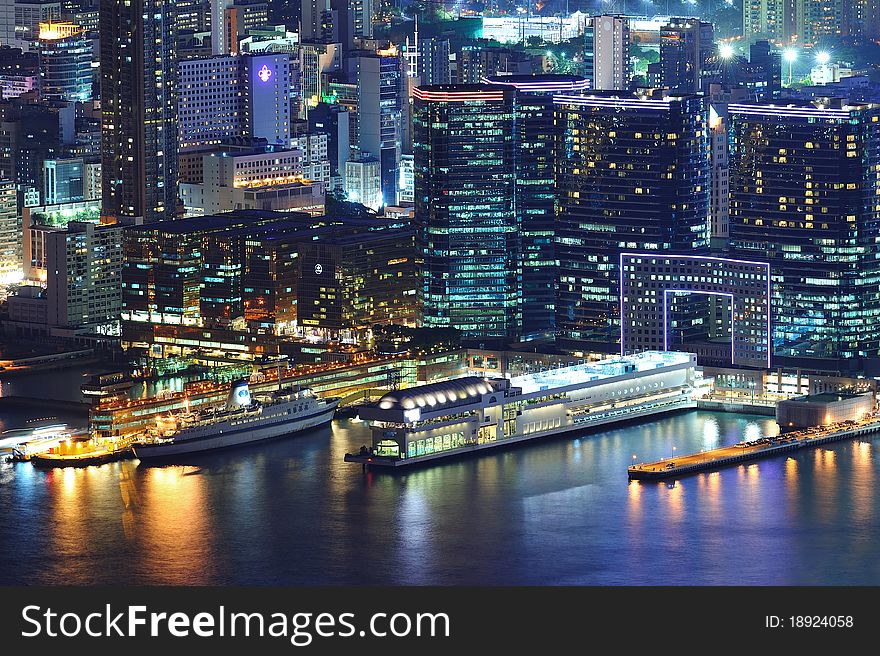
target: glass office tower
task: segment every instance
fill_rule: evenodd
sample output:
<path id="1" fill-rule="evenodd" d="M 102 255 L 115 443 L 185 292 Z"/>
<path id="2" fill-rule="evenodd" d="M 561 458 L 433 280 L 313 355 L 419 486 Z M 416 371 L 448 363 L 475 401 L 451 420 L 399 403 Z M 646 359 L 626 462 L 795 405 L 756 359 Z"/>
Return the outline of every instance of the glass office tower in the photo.
<path id="1" fill-rule="evenodd" d="M 880 261 L 877 256 L 880 225 L 880 105 L 846 104 L 838 100 L 829 102 L 789 102 L 785 105 L 729 104 L 731 131 L 730 176 L 730 246 L 738 256 L 770 261 L 772 273 L 771 289 L 773 365 L 842 373 L 867 372 L 880 344 Z"/>
<path id="2" fill-rule="evenodd" d="M 555 332 L 555 305 L 558 268 L 555 243 L 555 145 L 557 126 L 554 116 L 553 96 L 557 94 L 581 94 L 589 88 L 589 81 L 580 76 L 568 75 L 499 75 L 485 78 L 484 82 L 503 88 L 512 88 L 515 93 L 515 111 L 514 152 L 516 177 L 515 198 L 515 209 L 521 237 L 521 252 L 522 340 L 552 339 Z"/>
<path id="3" fill-rule="evenodd" d="M 708 111 L 705 98 L 697 95 L 669 95 L 637 96 L 629 93 L 601 92 L 585 97 L 560 95 L 555 98 L 560 126 L 556 159 L 556 180 L 559 211 L 556 236 L 559 278 L 556 318 L 559 343 L 565 347 L 592 352 L 617 352 L 620 332 L 618 266 L 621 251 L 660 251 L 693 255 L 708 251 L 710 231 L 709 156 L 707 134 Z"/>
<path id="4" fill-rule="evenodd" d="M 414 167 L 415 219 L 419 249 L 422 259 L 422 297 L 425 327 L 457 327 L 466 338 L 514 338 L 520 333 L 519 258 L 519 232 L 514 204 L 515 186 L 513 90 L 481 84 L 419 87 L 414 90 Z"/>

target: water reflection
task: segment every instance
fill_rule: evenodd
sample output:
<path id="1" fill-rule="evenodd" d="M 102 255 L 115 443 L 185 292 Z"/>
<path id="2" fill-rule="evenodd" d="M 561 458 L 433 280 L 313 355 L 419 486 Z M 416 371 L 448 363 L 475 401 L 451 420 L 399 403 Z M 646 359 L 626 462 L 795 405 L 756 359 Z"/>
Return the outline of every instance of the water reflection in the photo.
<path id="1" fill-rule="evenodd" d="M 625 471 L 635 453 L 642 462 L 666 457 L 673 443 L 682 454 L 771 433 L 772 419 L 692 411 L 638 424 L 459 459 L 396 474 L 362 473 L 359 467 L 342 463 L 342 456 L 370 439 L 365 423 L 351 420 L 334 421 L 332 429 L 243 449 L 199 457 L 181 466 L 147 467 L 131 461 L 80 470 L 39 471 L 28 465 L 0 466 L 0 504 L 9 520 L 0 527 L 0 550 L 21 567 L 0 572 L 0 582 L 176 584 L 495 584 L 880 583 L 876 544 L 880 543 L 880 526 L 876 525 L 875 453 L 871 442 L 852 442 L 682 478 L 672 485 L 628 482 Z"/>

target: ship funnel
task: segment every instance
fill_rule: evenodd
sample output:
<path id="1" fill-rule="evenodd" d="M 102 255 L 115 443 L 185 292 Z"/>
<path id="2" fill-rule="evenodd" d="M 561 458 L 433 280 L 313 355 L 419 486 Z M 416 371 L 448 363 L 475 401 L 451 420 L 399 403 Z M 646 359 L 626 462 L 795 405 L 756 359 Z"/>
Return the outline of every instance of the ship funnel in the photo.
<path id="1" fill-rule="evenodd" d="M 227 409 L 235 409 L 241 407 L 251 405 L 251 397 L 247 381 L 245 380 L 239 380 L 232 383 L 227 401 Z"/>

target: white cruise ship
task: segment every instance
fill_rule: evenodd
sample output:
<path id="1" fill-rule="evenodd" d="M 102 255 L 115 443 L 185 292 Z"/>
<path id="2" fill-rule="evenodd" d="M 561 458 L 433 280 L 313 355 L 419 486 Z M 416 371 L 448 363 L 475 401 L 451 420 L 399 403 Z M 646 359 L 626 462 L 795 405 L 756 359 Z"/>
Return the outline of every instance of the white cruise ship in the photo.
<path id="1" fill-rule="evenodd" d="M 252 398 L 246 381 L 240 381 L 232 385 L 225 407 L 215 410 L 204 410 L 197 412 L 185 412 L 159 417 L 156 428 L 149 437 L 133 445 L 135 456 L 142 460 L 160 459 L 165 460 L 184 455 L 244 445 L 277 437 L 290 435 L 323 425 L 331 421 L 339 399 L 319 399 L 308 389 L 299 390 L 283 389 L 272 392 L 264 399 Z"/>
<path id="2" fill-rule="evenodd" d="M 345 455 L 345 460 L 369 466 L 396 467 L 571 432 L 696 406 L 696 400 L 708 391 L 710 384 L 696 365 L 696 356 L 688 353 L 650 351 L 633 355 L 562 367 L 510 378 L 465 377 L 387 393 L 376 403 L 360 407 L 359 416 L 371 422 L 372 446 L 363 446 L 359 453 Z"/>

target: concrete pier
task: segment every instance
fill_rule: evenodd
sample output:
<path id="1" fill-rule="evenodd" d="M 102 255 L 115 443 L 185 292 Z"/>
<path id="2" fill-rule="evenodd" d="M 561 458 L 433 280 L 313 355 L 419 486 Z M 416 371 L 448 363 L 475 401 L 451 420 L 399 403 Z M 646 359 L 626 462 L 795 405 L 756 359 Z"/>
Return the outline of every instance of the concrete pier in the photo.
<path id="1" fill-rule="evenodd" d="M 632 480 L 661 480 L 711 470 L 752 460 L 774 456 L 804 448 L 818 446 L 832 442 L 861 437 L 880 431 L 880 417 L 871 417 L 858 422 L 838 424 L 784 433 L 774 437 L 766 437 L 750 442 L 741 442 L 735 445 L 658 461 L 633 465 L 628 468 L 628 477 Z"/>

